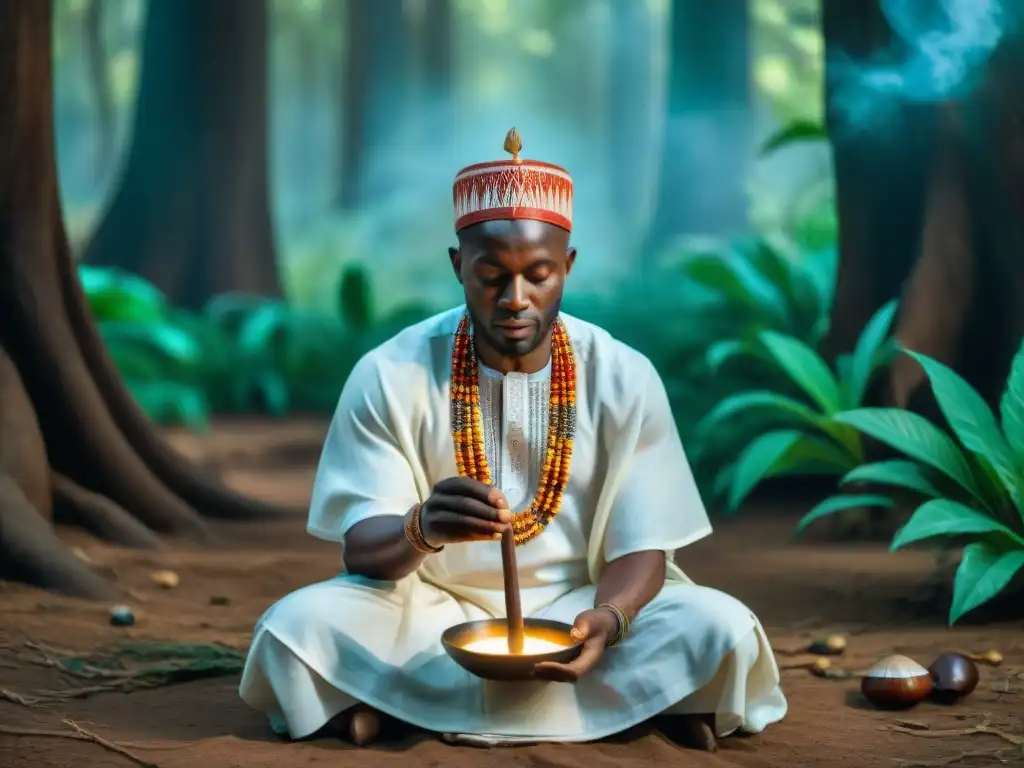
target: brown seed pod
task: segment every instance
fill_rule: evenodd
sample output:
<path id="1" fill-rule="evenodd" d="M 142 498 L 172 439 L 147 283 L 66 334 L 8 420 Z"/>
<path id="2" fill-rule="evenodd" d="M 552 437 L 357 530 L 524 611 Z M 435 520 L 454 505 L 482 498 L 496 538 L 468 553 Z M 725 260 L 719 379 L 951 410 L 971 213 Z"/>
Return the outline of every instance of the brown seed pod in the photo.
<path id="1" fill-rule="evenodd" d="M 955 653 L 942 653 L 932 664 L 928 669 L 933 682 L 932 699 L 939 703 L 948 705 L 957 703 L 970 694 L 976 687 L 979 681 L 979 671 L 976 664 L 972 660 L 961 654 Z"/>
<path id="2" fill-rule="evenodd" d="M 862 679 L 861 690 L 866 699 L 879 709 L 903 709 L 911 707 L 923 701 L 931 692 L 933 685 L 932 679 L 927 669 L 906 656 L 894 655 L 884 659 L 869 669 Z"/>
<path id="3" fill-rule="evenodd" d="M 841 635 L 830 635 L 830 636 L 813 640 L 807 649 L 807 652 L 818 655 L 827 656 L 832 656 L 841 655 L 845 650 L 847 646 L 847 642 L 845 637 Z"/>
<path id="4" fill-rule="evenodd" d="M 161 570 L 152 573 L 151 578 L 157 585 L 165 589 L 172 589 L 178 586 L 180 582 L 178 574 L 170 570 Z"/>
<path id="5" fill-rule="evenodd" d="M 969 653 L 961 654 L 969 659 L 978 662 L 995 667 L 1000 665 L 1003 661 L 1003 657 L 1001 653 L 993 648 L 983 653 Z"/>

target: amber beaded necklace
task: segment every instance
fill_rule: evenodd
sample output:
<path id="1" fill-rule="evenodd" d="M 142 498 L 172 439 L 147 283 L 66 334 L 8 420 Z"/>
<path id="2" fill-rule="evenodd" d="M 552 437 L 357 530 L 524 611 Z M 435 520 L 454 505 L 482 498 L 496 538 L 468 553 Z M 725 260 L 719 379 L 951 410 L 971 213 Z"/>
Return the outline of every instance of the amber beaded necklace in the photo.
<path id="1" fill-rule="evenodd" d="M 558 513 L 569 474 L 575 428 L 576 390 L 576 363 L 571 343 L 562 323 L 557 318 L 552 327 L 552 348 L 547 445 L 537 494 L 527 509 L 514 515 L 512 524 L 516 546 L 524 544 L 539 535 Z M 452 357 L 451 380 L 451 424 L 456 464 L 460 476 L 470 477 L 488 485 L 492 483 L 490 469 L 483 442 L 483 423 L 480 405 L 477 362 L 472 336 L 469 314 L 463 316 L 456 332 Z"/>

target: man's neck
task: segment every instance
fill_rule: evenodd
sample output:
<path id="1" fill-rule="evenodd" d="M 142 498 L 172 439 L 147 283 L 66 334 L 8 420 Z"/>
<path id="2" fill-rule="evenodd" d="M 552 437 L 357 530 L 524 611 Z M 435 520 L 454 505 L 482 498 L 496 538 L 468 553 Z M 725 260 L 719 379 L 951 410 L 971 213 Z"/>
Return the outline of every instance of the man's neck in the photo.
<path id="1" fill-rule="evenodd" d="M 501 355 L 485 343 L 476 343 L 476 350 L 480 363 L 503 374 L 514 372 L 529 374 L 540 372 L 547 366 L 551 358 L 551 336 L 550 331 L 543 342 L 534 350 L 520 357 L 512 357 Z"/>

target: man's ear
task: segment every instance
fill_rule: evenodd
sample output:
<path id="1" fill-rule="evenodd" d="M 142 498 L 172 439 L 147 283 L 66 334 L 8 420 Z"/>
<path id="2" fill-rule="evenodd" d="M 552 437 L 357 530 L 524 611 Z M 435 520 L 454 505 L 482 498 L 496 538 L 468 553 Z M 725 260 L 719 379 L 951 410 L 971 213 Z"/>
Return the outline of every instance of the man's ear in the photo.
<path id="1" fill-rule="evenodd" d="M 463 282 L 461 274 L 461 263 L 462 265 L 461 253 L 459 249 L 454 247 L 449 247 L 448 251 L 452 267 L 457 278 L 460 284 Z"/>
<path id="2" fill-rule="evenodd" d="M 574 247 L 568 247 L 566 253 L 566 276 L 570 273 L 573 267 L 576 257 L 577 253 L 577 249 Z"/>

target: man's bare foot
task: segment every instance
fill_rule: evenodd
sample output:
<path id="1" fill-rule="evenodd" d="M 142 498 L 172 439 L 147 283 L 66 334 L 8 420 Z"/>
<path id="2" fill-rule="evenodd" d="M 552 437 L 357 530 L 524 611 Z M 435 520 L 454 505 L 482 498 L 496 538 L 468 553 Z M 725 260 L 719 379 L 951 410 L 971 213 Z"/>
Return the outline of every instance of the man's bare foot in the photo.
<path id="1" fill-rule="evenodd" d="M 668 716 L 664 719 L 666 735 L 684 746 L 708 752 L 717 752 L 717 739 L 713 727 L 713 716 L 695 714 Z"/>
<path id="2" fill-rule="evenodd" d="M 374 741 L 380 733 L 380 716 L 376 711 L 360 704 L 352 710 L 348 722 L 348 736 L 352 744 L 356 746 L 364 746 Z"/>

